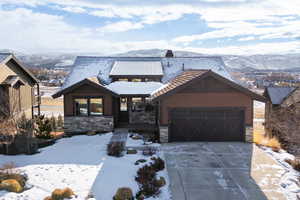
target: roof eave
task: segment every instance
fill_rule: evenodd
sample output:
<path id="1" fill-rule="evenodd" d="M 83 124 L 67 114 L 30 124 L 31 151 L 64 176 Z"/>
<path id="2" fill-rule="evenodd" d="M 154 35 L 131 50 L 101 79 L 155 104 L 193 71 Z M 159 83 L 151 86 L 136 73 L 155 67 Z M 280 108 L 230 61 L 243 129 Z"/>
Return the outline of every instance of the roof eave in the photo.
<path id="1" fill-rule="evenodd" d="M 74 89 L 75 89 L 85 83 L 85 82 L 91 84 L 96 87 L 103 89 L 108 92 L 112 94 L 112 95 L 117 97 L 120 95 L 116 93 L 103 86 L 92 81 L 87 78 L 84 79 L 68 87 L 63 89 L 52 95 L 52 98 L 57 98 L 73 90 Z"/>

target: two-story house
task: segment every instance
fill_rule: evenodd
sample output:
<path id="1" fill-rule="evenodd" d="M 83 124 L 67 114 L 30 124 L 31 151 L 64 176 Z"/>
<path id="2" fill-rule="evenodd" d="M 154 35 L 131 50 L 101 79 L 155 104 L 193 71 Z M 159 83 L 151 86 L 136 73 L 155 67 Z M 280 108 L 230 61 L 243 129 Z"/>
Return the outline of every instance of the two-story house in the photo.
<path id="1" fill-rule="evenodd" d="M 165 57 L 77 57 L 72 70 L 60 91 L 53 95 L 54 99 L 64 95 L 65 132 L 70 133 L 93 131 L 112 131 L 115 127 L 134 126 L 146 127 L 153 126 L 160 133 L 160 142 L 177 141 L 252 141 L 253 111 L 253 100 L 264 101 L 263 97 L 239 85 L 233 81 L 226 69 L 221 57 L 174 57 L 172 52 L 168 51 Z"/>

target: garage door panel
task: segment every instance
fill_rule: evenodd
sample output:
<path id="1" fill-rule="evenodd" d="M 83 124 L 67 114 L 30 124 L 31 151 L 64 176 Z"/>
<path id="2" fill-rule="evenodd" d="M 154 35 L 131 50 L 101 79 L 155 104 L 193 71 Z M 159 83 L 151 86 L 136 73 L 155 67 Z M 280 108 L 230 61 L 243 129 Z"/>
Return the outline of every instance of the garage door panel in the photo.
<path id="1" fill-rule="evenodd" d="M 232 109 L 234 108 L 221 109 L 213 108 L 209 109 L 197 108 L 175 108 L 170 111 L 170 117 L 171 121 L 170 126 L 170 140 L 173 141 L 242 141 L 244 137 L 244 111 L 238 108 Z"/>

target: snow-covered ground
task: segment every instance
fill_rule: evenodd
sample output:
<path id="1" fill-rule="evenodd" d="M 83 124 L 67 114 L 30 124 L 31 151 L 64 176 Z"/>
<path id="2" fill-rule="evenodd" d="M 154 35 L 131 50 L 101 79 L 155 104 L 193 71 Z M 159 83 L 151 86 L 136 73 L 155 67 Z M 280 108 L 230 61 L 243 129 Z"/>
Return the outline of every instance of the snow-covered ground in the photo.
<path id="1" fill-rule="evenodd" d="M 41 153 L 33 155 L 28 155 L 8 156 L 0 155 L 0 165 L 11 162 L 15 163 L 19 169 L 28 175 L 28 183 L 32 188 L 19 194 L 0 191 L 0 200 L 40 200 L 50 195 L 53 190 L 57 188 L 62 188 L 69 187 L 73 189 L 78 199 L 85 199 L 91 191 L 96 200 L 110 200 L 113 196 L 119 187 L 130 187 L 134 193 L 138 191 L 138 186 L 134 179 L 138 169 L 142 164 L 137 166 L 133 164 L 139 159 L 146 159 L 150 162 L 150 157 L 146 157 L 140 154 L 128 155 L 118 158 L 107 156 L 106 151 L 106 146 L 113 134 L 110 133 L 99 136 L 76 136 L 69 138 L 64 138 L 60 140 L 52 146 L 41 149 Z M 167 200 L 171 198 L 168 190 L 168 177 L 165 169 L 157 174 L 160 176 L 164 176 L 167 182 L 167 185 L 162 188 L 162 192 L 157 199 Z"/>
<path id="2" fill-rule="evenodd" d="M 295 200 L 299 198 L 300 196 L 300 172 L 296 171 L 284 160 L 289 159 L 293 160 L 296 158 L 291 154 L 287 153 L 285 150 L 281 150 L 278 152 L 274 152 L 271 148 L 267 147 L 260 147 L 282 166 L 285 171 L 285 172 L 282 177 L 281 180 L 280 184 L 286 196 L 289 200 Z"/>

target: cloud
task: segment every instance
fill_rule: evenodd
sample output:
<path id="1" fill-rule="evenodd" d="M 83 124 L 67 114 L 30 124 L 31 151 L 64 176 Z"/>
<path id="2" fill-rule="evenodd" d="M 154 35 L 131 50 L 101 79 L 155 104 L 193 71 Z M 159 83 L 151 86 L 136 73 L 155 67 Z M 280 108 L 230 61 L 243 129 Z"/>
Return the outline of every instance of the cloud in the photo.
<path id="1" fill-rule="evenodd" d="M 120 21 L 118 22 L 109 24 L 97 29 L 98 31 L 106 33 L 109 32 L 122 32 L 135 29 L 139 29 L 143 28 L 143 24 L 139 23 L 135 23 L 128 21 Z"/>
<path id="2" fill-rule="evenodd" d="M 68 7 L 63 7 L 59 9 L 69 12 L 76 13 L 86 13 L 86 9 L 85 9 L 81 7 L 67 6 Z"/>

